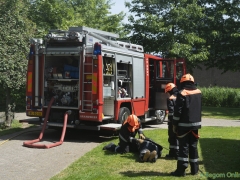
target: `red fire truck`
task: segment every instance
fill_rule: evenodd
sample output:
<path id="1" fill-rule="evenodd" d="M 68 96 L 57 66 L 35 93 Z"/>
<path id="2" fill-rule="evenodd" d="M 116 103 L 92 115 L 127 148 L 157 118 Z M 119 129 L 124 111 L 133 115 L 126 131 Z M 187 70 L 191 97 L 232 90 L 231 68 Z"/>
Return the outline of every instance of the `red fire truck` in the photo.
<path id="1" fill-rule="evenodd" d="M 120 127 L 122 122 L 132 113 L 138 116 L 142 123 L 150 121 L 154 121 L 159 124 L 163 122 L 167 113 L 166 100 L 167 96 L 164 92 L 165 85 L 170 82 L 177 84 L 179 83 L 179 79 L 186 71 L 184 59 L 166 59 L 150 54 L 145 54 L 142 46 L 125 42 L 117 41 L 118 35 L 108 32 L 86 27 L 70 27 L 68 31 L 56 30 L 50 30 L 44 39 L 32 39 L 28 64 L 26 86 L 26 115 L 32 117 L 39 117 L 37 122 L 29 120 L 28 123 L 37 123 L 41 124 L 45 123 L 49 127 L 63 127 L 66 123 L 66 128 L 87 129 L 92 130 L 111 129 L 115 130 Z M 67 112 L 67 118 L 64 117 Z"/>

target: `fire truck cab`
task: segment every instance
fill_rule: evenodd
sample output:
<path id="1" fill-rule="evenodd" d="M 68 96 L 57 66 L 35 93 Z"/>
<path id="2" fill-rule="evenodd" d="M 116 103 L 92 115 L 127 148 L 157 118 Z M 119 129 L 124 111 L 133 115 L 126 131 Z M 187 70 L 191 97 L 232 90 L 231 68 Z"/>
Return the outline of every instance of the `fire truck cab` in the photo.
<path id="1" fill-rule="evenodd" d="M 164 91 L 166 84 L 170 82 L 178 84 L 181 77 L 186 71 L 185 63 L 184 59 L 166 59 L 150 54 L 145 54 L 142 46 L 125 42 L 117 41 L 118 35 L 116 34 L 86 27 L 70 27 L 68 31 L 56 30 L 50 30 L 44 39 L 31 39 L 31 45 L 27 71 L 26 92 L 26 116 L 39 117 L 38 123 L 42 123 L 45 119 L 49 127 L 63 127 L 64 114 L 66 111 L 70 112 L 67 121 L 67 128 L 86 129 L 92 130 L 111 129 L 119 128 L 128 115 L 133 114 L 137 115 L 142 123 L 153 121 L 159 124 L 163 122 L 166 116 L 167 110 L 166 99 L 168 95 Z M 34 123 L 29 120 L 28 123 Z"/>

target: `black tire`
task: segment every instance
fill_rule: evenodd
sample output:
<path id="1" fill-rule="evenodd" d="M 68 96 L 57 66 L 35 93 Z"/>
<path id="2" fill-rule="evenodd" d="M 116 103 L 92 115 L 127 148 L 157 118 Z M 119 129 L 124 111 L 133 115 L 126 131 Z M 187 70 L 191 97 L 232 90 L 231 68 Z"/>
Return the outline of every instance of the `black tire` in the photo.
<path id="1" fill-rule="evenodd" d="M 161 115 L 160 119 L 156 119 L 155 122 L 155 124 L 162 124 L 164 121 L 166 117 L 166 115 L 165 111 L 161 111 L 162 114 Z"/>
<path id="2" fill-rule="evenodd" d="M 117 122 L 118 124 L 122 124 L 127 118 L 130 114 L 130 110 L 128 108 L 124 107 L 123 107 L 121 108 L 120 109 L 119 114 Z"/>

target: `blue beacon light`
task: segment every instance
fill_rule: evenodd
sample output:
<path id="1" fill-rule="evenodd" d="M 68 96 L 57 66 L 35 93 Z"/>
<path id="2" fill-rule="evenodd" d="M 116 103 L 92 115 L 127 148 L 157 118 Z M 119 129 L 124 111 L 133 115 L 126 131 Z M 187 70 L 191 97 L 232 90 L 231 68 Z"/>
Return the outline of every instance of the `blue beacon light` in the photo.
<path id="1" fill-rule="evenodd" d="M 101 55 L 101 44 L 97 43 L 94 44 L 94 49 L 93 54 L 96 55 Z"/>

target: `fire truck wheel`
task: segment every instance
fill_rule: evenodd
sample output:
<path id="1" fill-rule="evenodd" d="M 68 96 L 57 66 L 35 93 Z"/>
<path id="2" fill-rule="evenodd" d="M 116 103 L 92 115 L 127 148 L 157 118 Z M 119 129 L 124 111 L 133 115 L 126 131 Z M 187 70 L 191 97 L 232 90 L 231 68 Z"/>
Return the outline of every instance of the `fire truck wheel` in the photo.
<path id="1" fill-rule="evenodd" d="M 159 116 L 157 117 L 159 118 L 155 120 L 155 124 L 162 124 L 164 122 L 166 115 L 165 111 L 162 111 L 161 109 Z"/>
<path id="2" fill-rule="evenodd" d="M 119 113 L 117 124 L 118 122 L 118 124 L 122 124 L 127 118 L 130 114 L 130 110 L 129 109 L 125 107 L 121 107 Z"/>

